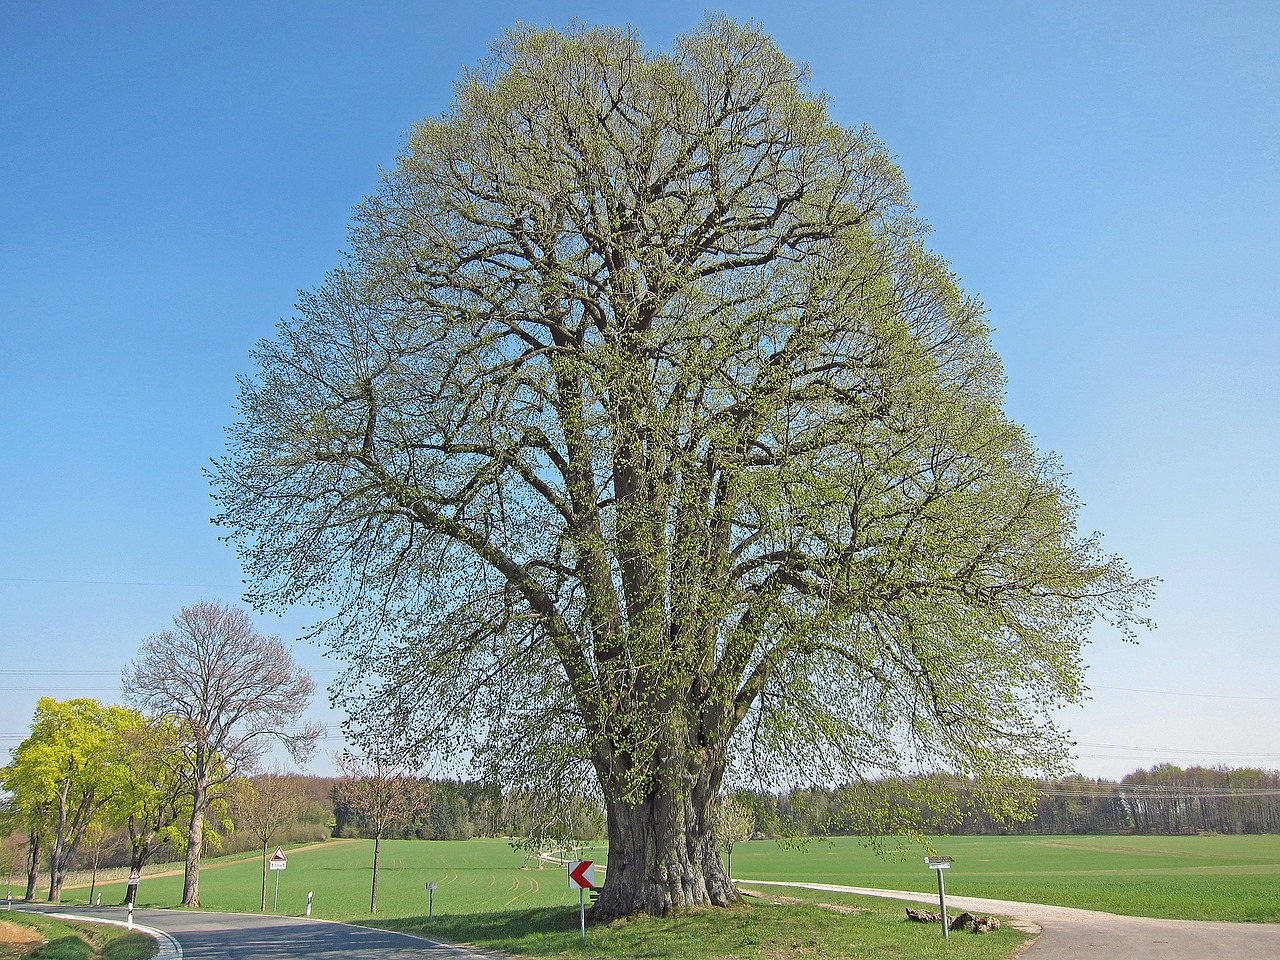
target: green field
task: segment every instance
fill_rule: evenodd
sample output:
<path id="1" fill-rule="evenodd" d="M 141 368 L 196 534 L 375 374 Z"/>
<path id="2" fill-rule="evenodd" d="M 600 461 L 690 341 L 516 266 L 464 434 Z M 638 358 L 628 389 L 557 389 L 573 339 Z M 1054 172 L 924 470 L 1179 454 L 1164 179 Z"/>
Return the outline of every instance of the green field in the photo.
<path id="1" fill-rule="evenodd" d="M 577 905 L 578 895 L 569 890 L 565 868 L 521 869 L 525 858 L 505 841 L 480 839 L 468 841 L 383 841 L 379 874 L 378 917 L 424 916 L 428 909 L 427 882 L 437 882 L 433 907 L 436 914 L 470 914 L 521 908 Z M 371 841 L 343 840 L 288 850 L 287 868 L 279 873 L 279 914 L 303 915 L 308 891 L 314 891 L 313 916 L 328 919 L 368 919 L 373 845 Z M 204 908 L 235 912 L 259 912 L 261 892 L 261 863 L 259 855 L 207 861 L 200 874 L 200 900 Z M 174 906 L 182 899 L 181 864 L 172 876 L 144 876 L 139 888 L 138 905 Z M 99 884 L 104 904 L 123 900 L 124 883 Z M 272 911 L 277 873 L 268 872 L 267 913 Z M 81 888 L 66 891 L 65 899 L 87 895 Z"/>
<path id="2" fill-rule="evenodd" d="M 1280 836 L 1204 837 L 956 837 L 935 840 L 936 852 L 956 858 L 946 880 L 951 894 L 1059 904 L 1136 915 L 1196 919 L 1280 921 Z M 438 917 L 561 906 L 571 912 L 578 902 L 562 868 L 520 869 L 524 858 L 501 839 L 454 842 L 384 841 L 379 888 L 379 918 L 414 917 L 427 913 L 426 882 L 436 882 L 435 910 Z M 803 850 L 784 850 L 770 840 L 739 844 L 734 851 L 734 871 L 737 878 L 821 882 L 928 892 L 935 889 L 934 875 L 923 866 L 922 852 L 915 848 L 899 859 L 881 858 L 849 837 L 811 842 Z M 304 911 L 307 891 L 315 890 L 314 916 L 332 919 L 368 919 L 370 841 L 338 841 L 289 851 L 288 869 L 280 874 L 279 913 L 298 915 Z M 201 903 L 211 909 L 257 912 L 260 893 L 260 861 L 242 858 L 209 862 L 201 872 Z M 181 875 L 143 878 L 139 903 L 172 906 L 181 898 Z M 123 898 L 123 884 L 99 885 L 105 903 Z M 268 876 L 268 908 L 270 912 L 275 875 Z M 86 890 L 69 889 L 66 897 L 86 896 Z"/>
<path id="3" fill-rule="evenodd" d="M 951 894 L 1063 905 L 1140 916 L 1207 920 L 1280 921 L 1280 836 L 1215 836 L 1169 837 L 1135 836 L 1127 837 L 945 837 L 934 840 L 937 853 L 956 859 L 946 879 Z M 733 871 L 738 878 L 806 881 L 927 892 L 936 890 L 936 879 L 923 863 L 923 852 L 914 849 L 898 860 L 880 858 L 851 838 L 837 838 L 831 842 L 812 841 L 803 851 L 785 851 L 765 840 L 735 846 Z"/>
<path id="4" fill-rule="evenodd" d="M 458 842 L 384 841 L 376 925 L 450 941 L 470 943 L 527 957 L 607 956 L 615 960 L 716 960 L 730 956 L 746 960 L 855 960 L 889 956 L 915 960 L 1005 960 L 1028 938 L 1014 929 L 1003 929 L 987 936 L 957 935 L 943 942 L 937 927 L 904 923 L 902 905 L 867 898 L 799 895 L 828 906 L 779 902 L 777 895 L 723 911 L 706 911 L 665 921 L 616 923 L 591 929 L 585 943 L 578 938 L 578 894 L 569 889 L 565 868 L 522 869 L 523 856 L 499 839 Z M 302 915 L 308 889 L 315 892 L 313 917 L 369 922 L 370 841 L 337 841 L 288 851 L 288 867 L 280 876 L 279 913 Z M 201 902 L 206 909 L 245 912 L 258 911 L 261 886 L 260 860 L 241 857 L 211 861 L 201 870 Z M 180 900 L 182 876 L 145 876 L 139 890 L 139 905 L 172 906 Z M 117 902 L 125 896 L 123 883 L 99 884 L 104 903 Z M 436 881 L 435 917 L 428 922 L 426 882 Z M 268 913 L 274 896 L 275 874 L 268 875 Z M 68 888 L 65 899 L 88 895 L 85 888 Z"/>

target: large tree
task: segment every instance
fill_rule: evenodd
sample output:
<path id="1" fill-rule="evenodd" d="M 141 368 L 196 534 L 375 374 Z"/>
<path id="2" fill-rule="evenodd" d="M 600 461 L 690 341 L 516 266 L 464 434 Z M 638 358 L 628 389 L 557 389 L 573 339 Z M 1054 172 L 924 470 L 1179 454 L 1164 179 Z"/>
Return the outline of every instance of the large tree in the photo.
<path id="1" fill-rule="evenodd" d="M 271 742 L 282 744 L 300 761 L 310 752 L 321 730 L 313 724 L 297 725 L 314 689 L 313 683 L 279 639 L 258 634 L 245 610 L 203 601 L 183 610 L 174 619 L 173 628 L 147 638 L 137 658 L 124 671 L 125 698 L 177 728 L 177 768 L 185 789 L 184 804 L 190 816 L 187 832 L 183 905 L 198 906 L 199 869 L 206 818 L 213 804 L 226 798 L 227 787 L 250 770 Z"/>
<path id="2" fill-rule="evenodd" d="M 982 778 L 1059 768 L 1067 748 L 1048 711 L 1082 696 L 1081 645 L 1098 615 L 1130 625 L 1147 588 L 1074 528 L 1075 500 L 1059 471 L 1002 412 L 1002 372 L 978 303 L 960 292 L 945 263 L 927 251 L 901 175 L 872 133 L 835 124 L 804 73 L 759 32 L 713 17 L 667 54 L 647 52 L 632 31 L 517 29 L 459 83 L 450 110 L 415 127 L 380 190 L 357 210 L 346 260 L 257 351 L 258 377 L 245 383 L 228 455 L 216 468 L 223 510 L 264 606 L 318 598 L 338 612 L 326 627 L 351 667 L 339 692 L 358 713 L 391 715 L 422 748 L 466 742 L 508 782 L 595 776 L 608 816 L 609 867 L 596 918 L 734 900 L 713 833 L 715 804 L 726 774 L 767 783 L 838 781 L 932 764 Z"/>

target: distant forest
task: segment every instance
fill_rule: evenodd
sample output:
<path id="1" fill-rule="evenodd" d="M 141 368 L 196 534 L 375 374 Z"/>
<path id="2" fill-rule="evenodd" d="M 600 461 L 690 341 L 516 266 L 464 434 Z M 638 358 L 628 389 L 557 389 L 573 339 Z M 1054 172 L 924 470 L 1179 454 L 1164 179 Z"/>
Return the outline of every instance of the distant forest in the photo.
<path id="1" fill-rule="evenodd" d="M 1182 767 L 1166 764 L 1130 773 L 1118 782 L 1075 777 L 1039 784 L 1039 798 L 1030 819 L 1018 821 L 996 820 L 973 802 L 973 783 L 944 776 L 905 781 L 901 793 L 889 784 L 833 789 L 796 789 L 784 794 L 740 792 L 739 796 L 756 814 L 756 834 L 767 837 L 785 834 L 861 834 L 860 813 L 869 803 L 897 807 L 901 824 L 920 822 L 926 831 L 938 834 L 1247 834 L 1280 833 L 1280 772 L 1252 768 Z M 530 800 L 487 784 L 431 781 L 428 811 L 415 823 L 398 830 L 395 836 L 428 839 L 463 839 L 473 836 L 530 836 L 538 830 L 537 806 Z M 586 842 L 603 834 L 603 818 L 583 802 L 573 814 L 573 835 Z M 338 801 L 335 806 L 335 836 L 366 836 L 363 824 Z M 932 811 L 916 802 L 923 795 L 947 798 Z"/>
<path id="2" fill-rule="evenodd" d="M 888 823 L 919 825 L 924 832 L 936 835 L 1083 834 L 1247 834 L 1280 833 L 1280 772 L 1249 768 L 1164 766 L 1134 772 L 1117 781 L 1071 778 L 1039 784 L 1039 797 L 1030 818 L 1017 822 L 994 819 L 973 799 L 978 786 L 962 779 L 936 776 L 889 783 L 842 787 L 798 789 L 779 794 L 740 792 L 736 796 L 756 813 L 756 837 L 863 834 L 864 811 L 871 805 L 890 812 Z M 584 844 L 603 838 L 603 817 L 590 803 L 580 800 L 557 812 L 557 831 L 548 830 L 548 815 L 535 798 L 484 783 L 418 779 L 422 799 L 418 816 L 383 835 L 394 839 L 462 840 L 480 836 L 530 838 L 567 832 Z M 340 778 L 286 775 L 297 798 L 295 818 L 272 837 L 271 844 L 373 835 L 363 817 L 344 800 Z M 261 849 L 261 840 L 228 820 L 210 843 L 209 855 Z M 98 851 L 102 868 L 127 863 L 127 837 L 107 835 Z M 171 850 L 155 859 L 164 860 L 178 856 Z M 80 866 L 88 867 L 90 853 L 85 851 Z M 22 839 L 16 833 L 5 845 Z"/>
<path id="3" fill-rule="evenodd" d="M 1126 834 L 1181 835 L 1204 833 L 1235 834 L 1280 834 L 1280 772 L 1253 768 L 1189 767 L 1164 764 L 1126 775 L 1119 781 L 1074 777 L 1039 784 L 1039 796 L 1030 818 L 1015 821 L 995 819 L 973 800 L 977 787 L 972 782 L 949 777 L 928 777 L 904 782 L 900 791 L 887 784 L 827 789 L 794 790 L 784 795 L 747 795 L 758 811 L 757 824 L 762 833 L 782 832 L 845 835 L 866 833 L 859 826 L 860 812 L 870 802 L 898 809 L 901 822 L 920 822 L 925 832 L 941 835 L 1003 835 Z M 922 797 L 931 798 L 927 806 L 919 802 Z"/>

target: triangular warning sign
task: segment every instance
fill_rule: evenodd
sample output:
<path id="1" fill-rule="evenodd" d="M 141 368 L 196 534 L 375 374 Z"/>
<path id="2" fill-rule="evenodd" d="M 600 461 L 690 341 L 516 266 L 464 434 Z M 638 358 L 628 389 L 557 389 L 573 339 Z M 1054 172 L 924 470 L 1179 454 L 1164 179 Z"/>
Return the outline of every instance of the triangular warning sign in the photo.
<path id="1" fill-rule="evenodd" d="M 278 846 L 275 850 L 271 857 L 271 861 L 282 862 L 287 860 L 286 856 L 281 847 Z"/>

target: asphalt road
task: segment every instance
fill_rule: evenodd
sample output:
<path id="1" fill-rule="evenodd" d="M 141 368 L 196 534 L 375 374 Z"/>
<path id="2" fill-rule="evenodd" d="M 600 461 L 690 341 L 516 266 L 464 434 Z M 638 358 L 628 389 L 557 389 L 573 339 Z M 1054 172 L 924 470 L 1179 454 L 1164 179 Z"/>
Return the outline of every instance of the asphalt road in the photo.
<path id="1" fill-rule="evenodd" d="M 244 958 L 255 960 L 480 960 L 492 960 L 492 956 L 469 949 L 390 932 L 343 924 L 297 918 L 155 909 L 135 909 L 134 925 L 168 934 L 177 944 L 169 944 L 161 937 L 162 952 L 158 960 L 224 960 Z M 54 904 L 22 904 L 14 909 L 74 916 L 122 923 L 127 917 L 123 907 L 62 906 Z"/>
<path id="2" fill-rule="evenodd" d="M 1041 927 L 1041 935 L 1022 956 L 1023 960 L 1196 960 L 1278 960 L 1280 956 L 1280 924 L 1257 924 L 1135 918 L 1079 909 L 948 895 L 947 903 L 950 916 L 965 910 L 975 914 L 994 914 L 1026 921 Z M 914 892 L 881 890 L 837 885 L 800 883 L 779 884 L 756 881 L 737 881 L 741 884 L 801 887 L 814 890 L 859 894 L 930 903 L 937 908 L 937 897 Z"/>

